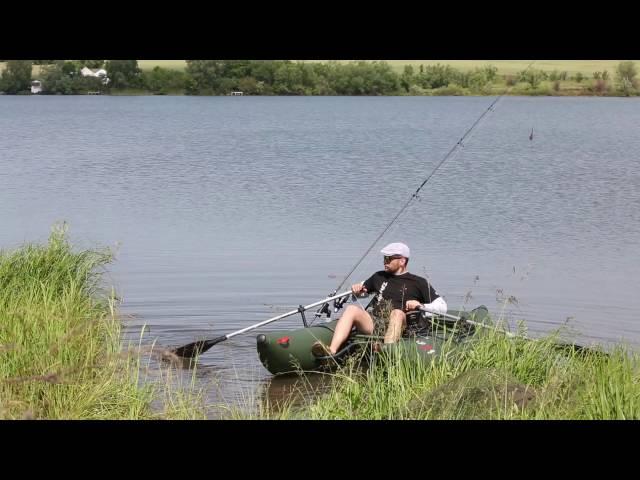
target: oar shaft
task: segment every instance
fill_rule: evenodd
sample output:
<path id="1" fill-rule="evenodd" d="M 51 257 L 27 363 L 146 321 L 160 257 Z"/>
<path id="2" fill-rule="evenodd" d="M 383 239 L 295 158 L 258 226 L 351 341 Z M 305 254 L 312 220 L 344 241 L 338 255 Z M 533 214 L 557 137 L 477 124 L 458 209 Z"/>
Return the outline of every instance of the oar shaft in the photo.
<path id="1" fill-rule="evenodd" d="M 505 334 L 508 338 L 513 338 L 517 337 L 531 340 L 527 338 L 522 336 L 516 335 L 510 332 L 500 329 L 481 323 L 448 314 L 435 312 L 423 307 L 419 310 L 436 315 L 442 316 L 446 318 L 458 321 L 463 321 L 472 325 L 485 328 L 491 328 L 495 330 Z"/>
<path id="2" fill-rule="evenodd" d="M 509 338 L 518 338 L 529 341 L 534 342 L 539 342 L 541 339 L 532 338 L 521 335 L 514 334 L 505 330 L 494 327 L 495 326 L 488 325 L 452 315 L 433 312 L 423 307 L 419 309 L 419 310 L 437 315 L 443 316 L 450 319 L 458 321 L 463 321 L 472 325 L 485 328 L 489 328 L 502 333 Z M 556 344 L 559 346 L 571 346 L 575 348 L 582 349 L 589 349 L 589 347 L 582 346 L 574 343 L 570 345 L 568 344 Z"/>
<path id="3" fill-rule="evenodd" d="M 225 335 L 227 339 L 232 337 L 260 327 L 276 321 L 289 316 L 299 313 L 300 309 L 296 309 L 291 311 L 266 320 L 254 325 L 245 328 L 229 334 Z M 341 298 L 353 293 L 349 290 L 349 291 L 336 295 L 308 305 L 303 307 L 304 311 L 309 309 L 327 302 Z"/>

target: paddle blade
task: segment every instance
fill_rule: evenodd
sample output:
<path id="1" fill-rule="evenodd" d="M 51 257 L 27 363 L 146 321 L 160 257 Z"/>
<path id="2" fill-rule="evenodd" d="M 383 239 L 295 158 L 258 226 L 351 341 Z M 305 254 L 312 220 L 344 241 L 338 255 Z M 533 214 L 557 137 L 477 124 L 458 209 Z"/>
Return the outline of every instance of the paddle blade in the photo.
<path id="1" fill-rule="evenodd" d="M 216 344 L 227 339 L 225 335 L 217 338 L 208 340 L 202 340 L 191 343 L 173 350 L 173 353 L 178 356 L 184 358 L 192 358 L 206 351 Z"/>
<path id="2" fill-rule="evenodd" d="M 206 340 L 200 340 L 180 347 L 173 350 L 173 353 L 180 357 L 185 358 L 192 358 L 206 350 L 205 346 L 207 342 Z"/>

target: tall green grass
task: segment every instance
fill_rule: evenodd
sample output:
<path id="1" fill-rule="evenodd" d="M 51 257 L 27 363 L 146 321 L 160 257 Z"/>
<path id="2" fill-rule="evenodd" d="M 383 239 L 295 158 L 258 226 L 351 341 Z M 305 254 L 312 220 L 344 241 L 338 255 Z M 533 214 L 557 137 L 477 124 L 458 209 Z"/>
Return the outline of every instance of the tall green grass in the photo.
<path id="1" fill-rule="evenodd" d="M 433 358 L 414 355 L 406 349 L 393 349 L 377 357 L 367 369 L 363 370 L 352 363 L 333 374 L 333 383 L 327 394 L 314 398 L 301 408 L 288 409 L 277 418 L 334 419 L 635 419 L 640 418 L 640 375 L 638 354 L 621 347 L 606 353 L 598 349 L 581 350 L 559 345 L 557 333 L 535 341 L 519 338 L 509 338 L 499 331 L 487 330 L 479 333 L 477 340 L 466 349 L 454 349 L 452 343 Z"/>
<path id="2" fill-rule="evenodd" d="M 198 416 L 194 394 L 185 394 L 185 388 L 173 393 L 169 388 L 174 384 L 165 377 L 170 368 L 164 370 L 159 382 L 143 382 L 140 350 L 123 350 L 121 343 L 121 326 L 116 313 L 116 300 L 113 293 L 101 290 L 101 273 L 112 258 L 110 251 L 87 251 L 74 252 L 66 236 L 66 227 L 55 226 L 46 245 L 28 244 L 12 252 L 0 251 L 0 418 L 93 419 L 123 419 L 191 417 Z M 169 395 L 163 409 L 152 409 L 151 404 L 159 394 Z M 184 413 L 184 402 L 190 403 L 189 414 Z"/>

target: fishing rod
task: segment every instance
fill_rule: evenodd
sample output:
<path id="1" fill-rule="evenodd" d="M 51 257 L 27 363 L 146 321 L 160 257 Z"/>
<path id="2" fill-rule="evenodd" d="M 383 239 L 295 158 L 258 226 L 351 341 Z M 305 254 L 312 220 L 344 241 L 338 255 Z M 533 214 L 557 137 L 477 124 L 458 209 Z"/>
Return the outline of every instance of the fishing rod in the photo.
<path id="1" fill-rule="evenodd" d="M 451 156 L 458 148 L 464 146 L 463 142 L 475 128 L 485 116 L 488 112 L 493 111 L 493 108 L 501 98 L 512 90 L 512 86 L 494 100 L 489 106 L 476 120 L 458 141 L 449 151 L 409 198 L 398 212 L 375 239 L 338 286 L 329 296 L 335 295 L 336 292 L 343 287 L 343 286 L 353 273 L 383 236 L 415 199 L 418 198 L 418 194 L 440 168 Z M 323 304 L 316 313 L 316 318 L 323 313 L 329 313 L 327 304 Z M 534 59 L 522 73 L 526 73 L 535 62 Z"/>

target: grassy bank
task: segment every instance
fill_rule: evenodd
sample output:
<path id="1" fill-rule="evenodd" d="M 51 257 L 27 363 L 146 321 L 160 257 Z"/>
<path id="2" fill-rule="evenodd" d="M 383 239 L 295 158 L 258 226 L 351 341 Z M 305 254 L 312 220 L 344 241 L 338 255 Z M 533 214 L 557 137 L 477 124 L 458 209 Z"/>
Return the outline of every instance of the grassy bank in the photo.
<path id="1" fill-rule="evenodd" d="M 112 258 L 108 251 L 73 251 L 62 227 L 56 227 L 46 245 L 26 245 L 13 252 L 0 251 L 0 418 L 89 419 L 201 418 L 198 394 L 177 386 L 170 366 L 153 373 L 155 381 L 143 381 L 146 360 L 138 349 L 125 347 L 121 344 L 121 325 L 116 315 L 114 295 L 100 289 L 101 271 Z"/>
<path id="2" fill-rule="evenodd" d="M 295 408 L 286 404 L 263 418 L 352 419 L 640 419 L 640 381 L 639 356 L 618 348 L 606 354 L 598 350 L 577 350 L 558 347 L 555 334 L 535 342 L 522 339 L 510 339 L 500 332 L 485 332 L 474 348 L 453 357 L 445 351 L 433 364 L 413 359 L 407 354 L 392 353 L 379 357 L 371 367 L 363 371 L 350 365 L 334 374 L 331 388 L 321 396 L 314 395 L 311 386 L 301 383 L 297 388 L 313 399 L 303 406 Z"/>
<path id="3" fill-rule="evenodd" d="M 388 62 L 400 73 L 406 65 L 410 65 L 417 69 L 421 65 L 425 66 L 438 64 L 447 65 L 465 72 L 489 65 L 496 66 L 498 75 L 514 75 L 518 72 L 525 70 L 533 60 L 445 60 L 441 61 L 435 60 L 393 60 Z M 594 72 L 607 70 L 612 74 L 621 60 L 536 60 L 532 68 L 548 71 L 565 71 L 572 76 L 579 73 L 591 78 Z"/>
<path id="4" fill-rule="evenodd" d="M 481 68 L 488 64 L 494 65 L 498 70 L 498 75 L 512 75 L 526 69 L 532 60 L 386 60 L 398 73 L 402 72 L 406 65 L 410 65 L 417 69 L 421 65 L 427 66 L 436 64 L 447 65 L 462 71 L 470 71 L 476 68 Z M 550 71 L 556 70 L 565 71 L 572 76 L 578 73 L 591 77 L 594 72 L 607 70 L 612 74 L 621 60 L 536 60 L 534 68 Z M 151 70 L 157 66 L 164 68 L 182 71 L 186 69 L 186 60 L 139 60 L 138 64 L 142 70 Z M 326 62 L 329 60 L 304 60 L 308 62 Z M 348 63 L 348 60 L 340 60 L 339 63 Z"/>

